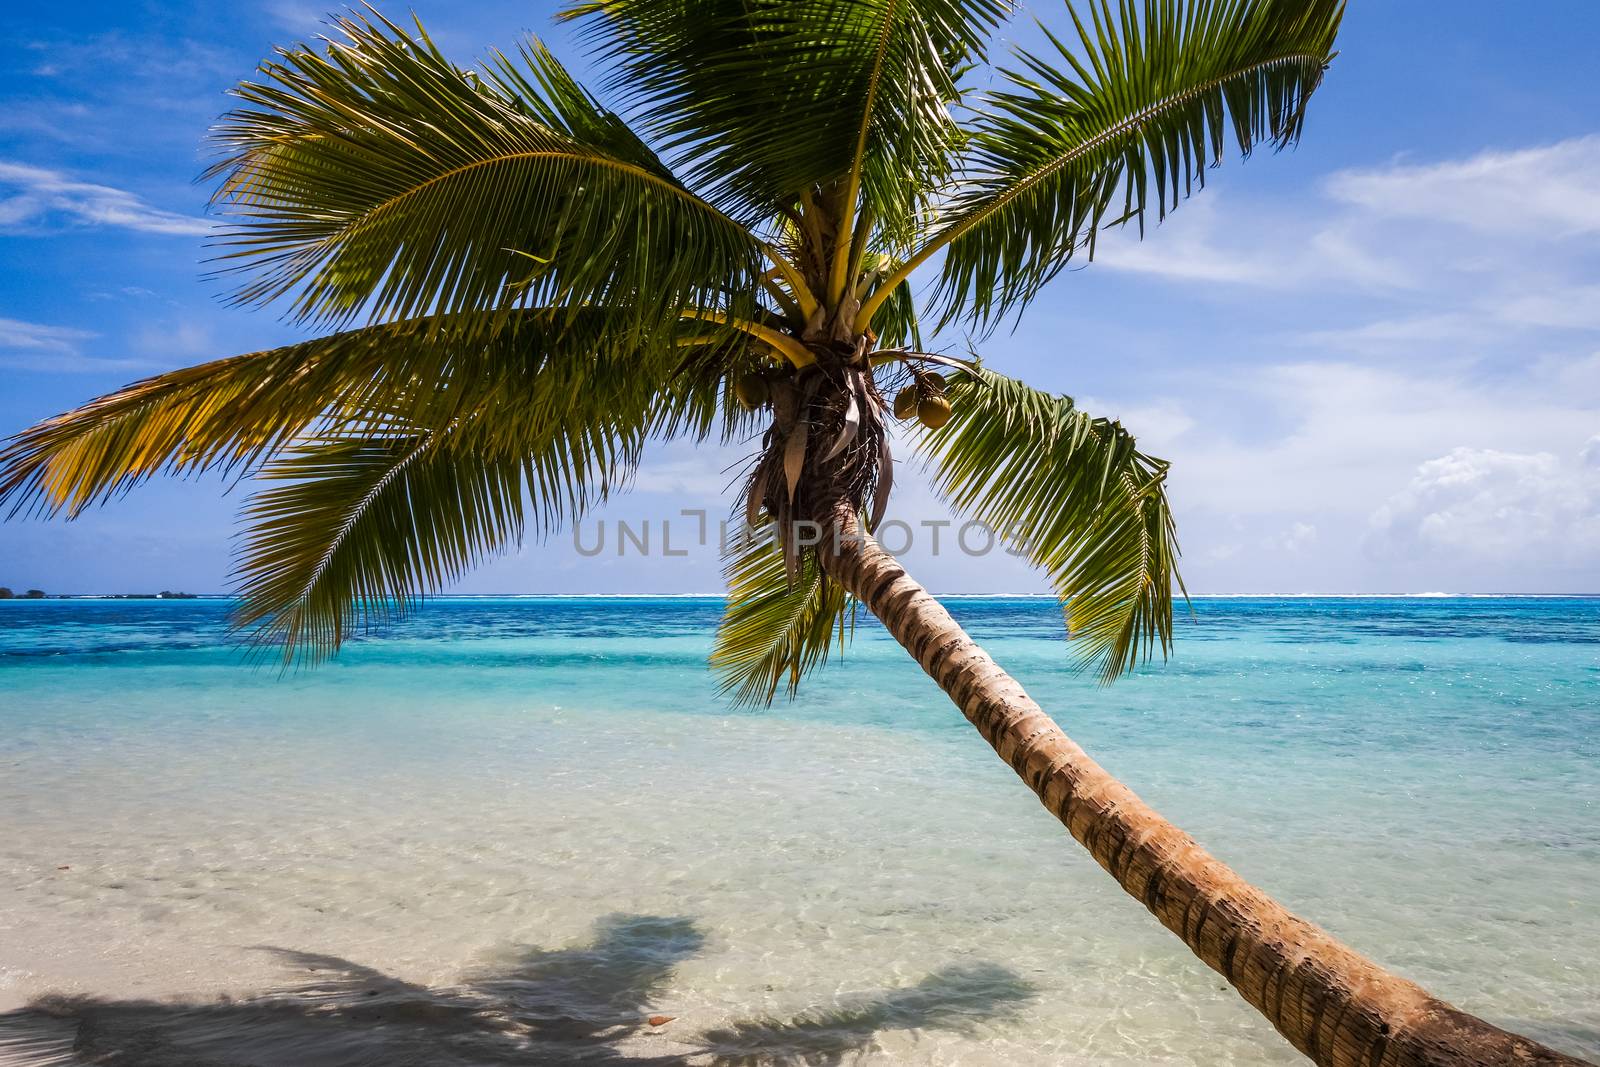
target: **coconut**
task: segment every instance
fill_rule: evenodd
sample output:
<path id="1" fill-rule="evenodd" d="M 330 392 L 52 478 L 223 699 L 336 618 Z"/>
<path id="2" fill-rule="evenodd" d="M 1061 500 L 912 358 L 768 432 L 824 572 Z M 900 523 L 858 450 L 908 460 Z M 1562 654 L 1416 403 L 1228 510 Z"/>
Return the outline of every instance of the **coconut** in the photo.
<path id="1" fill-rule="evenodd" d="M 770 388 L 767 379 L 758 373 L 750 373 L 740 377 L 735 386 L 735 393 L 742 406 L 749 410 L 755 410 L 765 405 L 770 397 Z"/>
<path id="2" fill-rule="evenodd" d="M 908 386 L 898 392 L 894 400 L 893 411 L 896 418 L 904 420 L 911 418 L 917 413 L 919 396 L 915 386 Z"/>
<path id="3" fill-rule="evenodd" d="M 952 411 L 951 404 L 943 396 L 930 396 L 922 398 L 918 403 L 916 410 L 918 417 L 922 424 L 930 429 L 937 429 L 946 424 L 951 416 Z"/>

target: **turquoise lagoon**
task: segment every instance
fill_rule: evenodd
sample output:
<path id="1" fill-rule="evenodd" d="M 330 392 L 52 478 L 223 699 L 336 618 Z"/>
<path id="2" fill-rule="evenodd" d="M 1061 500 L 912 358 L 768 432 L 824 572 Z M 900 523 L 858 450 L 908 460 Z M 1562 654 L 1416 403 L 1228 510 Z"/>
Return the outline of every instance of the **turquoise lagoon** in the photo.
<path id="1" fill-rule="evenodd" d="M 1288 1046 L 1093 865 L 881 630 L 864 619 L 853 644 L 793 701 L 753 712 L 724 705 L 704 662 L 721 604 L 701 598 L 444 598 L 311 673 L 251 669 L 228 640 L 225 602 L 0 602 L 0 1063 L 69 1063 L 115 1053 L 122 1064 L 821 1063 L 1247 1065 L 1297 1063 Z M 1465 1008 L 1579 1054 L 1600 1058 L 1600 599 L 1325 599 L 1201 599 L 1179 620 L 1176 656 L 1106 689 L 1072 672 L 1056 608 L 1041 599 L 955 599 L 952 609 L 1080 743 L 1166 814 L 1290 907 Z"/>

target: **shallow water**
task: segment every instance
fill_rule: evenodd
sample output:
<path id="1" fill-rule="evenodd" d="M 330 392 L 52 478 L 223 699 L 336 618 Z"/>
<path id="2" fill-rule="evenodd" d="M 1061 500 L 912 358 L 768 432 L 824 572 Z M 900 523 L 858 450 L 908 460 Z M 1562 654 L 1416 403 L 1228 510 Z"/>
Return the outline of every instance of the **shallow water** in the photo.
<path id="1" fill-rule="evenodd" d="M 1272 1030 L 1096 868 L 875 624 L 793 704 L 739 713 L 718 702 L 704 659 L 720 605 L 707 599 L 445 599 L 316 672 L 284 677 L 242 666 L 222 627 L 226 605 L 214 601 L 0 603 L 0 1009 L 0 1062 L 65 1063 L 116 1052 L 118 1063 L 296 1065 L 624 1062 L 1260 1065 L 1298 1062 Z M 1469 1010 L 1592 1059 L 1600 1047 L 1600 600 L 1260 600 L 1201 600 L 1180 624 L 1177 657 L 1104 690 L 1070 671 L 1054 606 L 1031 600 L 954 600 L 962 620 L 1096 758 L 1245 875 L 1359 948 Z"/>

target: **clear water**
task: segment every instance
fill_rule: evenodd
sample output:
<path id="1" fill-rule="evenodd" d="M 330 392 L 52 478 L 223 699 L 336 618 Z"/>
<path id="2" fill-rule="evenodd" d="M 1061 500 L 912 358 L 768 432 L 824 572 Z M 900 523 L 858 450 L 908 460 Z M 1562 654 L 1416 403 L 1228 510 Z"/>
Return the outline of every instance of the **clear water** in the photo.
<path id="1" fill-rule="evenodd" d="M 1249 1065 L 1297 1062 L 1273 1032 L 1093 865 L 899 649 L 873 625 L 791 705 L 738 713 L 720 703 L 703 661 L 720 606 L 712 600 L 447 600 L 313 673 L 284 677 L 240 665 L 217 602 L 0 602 L 0 1062 L 291 1065 L 614 1062 Z M 1600 1058 L 1600 600 L 1205 600 L 1181 623 L 1177 658 L 1104 690 L 1069 672 L 1057 614 L 1048 602 L 960 600 L 955 613 L 1092 754 L 1253 881 L 1371 955 L 1467 1009 L 1576 1053 Z"/>

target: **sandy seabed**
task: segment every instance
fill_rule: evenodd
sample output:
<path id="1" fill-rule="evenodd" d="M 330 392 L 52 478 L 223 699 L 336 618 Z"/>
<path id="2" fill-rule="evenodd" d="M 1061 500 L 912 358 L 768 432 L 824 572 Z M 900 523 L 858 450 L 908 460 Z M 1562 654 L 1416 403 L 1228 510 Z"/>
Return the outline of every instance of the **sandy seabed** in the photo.
<path id="1" fill-rule="evenodd" d="M 964 725 L 908 672 L 887 685 L 874 665 L 900 662 L 871 642 L 794 709 L 754 714 L 684 710 L 683 694 L 703 683 L 697 656 L 624 643 L 539 677 L 474 660 L 470 647 L 438 653 L 456 665 L 361 662 L 281 683 L 188 653 L 135 670 L 35 667 L 9 673 L 14 703 L 0 757 L 0 1065 L 112 1062 L 139 1067 L 320 1067 L 578 1062 L 1262 1065 L 1300 1062 L 1267 1025 L 1106 877 Z M 1368 676 L 1370 719 L 1309 723 L 1319 704 L 1262 710 L 1278 680 L 1239 671 L 1191 681 L 1191 705 L 1125 682 L 1125 708 L 1080 714 L 1084 741 L 1168 815 L 1301 913 L 1468 1010 L 1590 1058 L 1600 1056 L 1600 840 L 1592 814 L 1600 774 L 1564 719 L 1547 720 L 1533 750 L 1487 740 L 1488 723 L 1452 715 L 1400 727 L 1392 711 L 1405 672 Z M 1020 638 L 999 649 L 1066 718 L 1096 689 L 1046 673 L 1044 654 Z"/>

